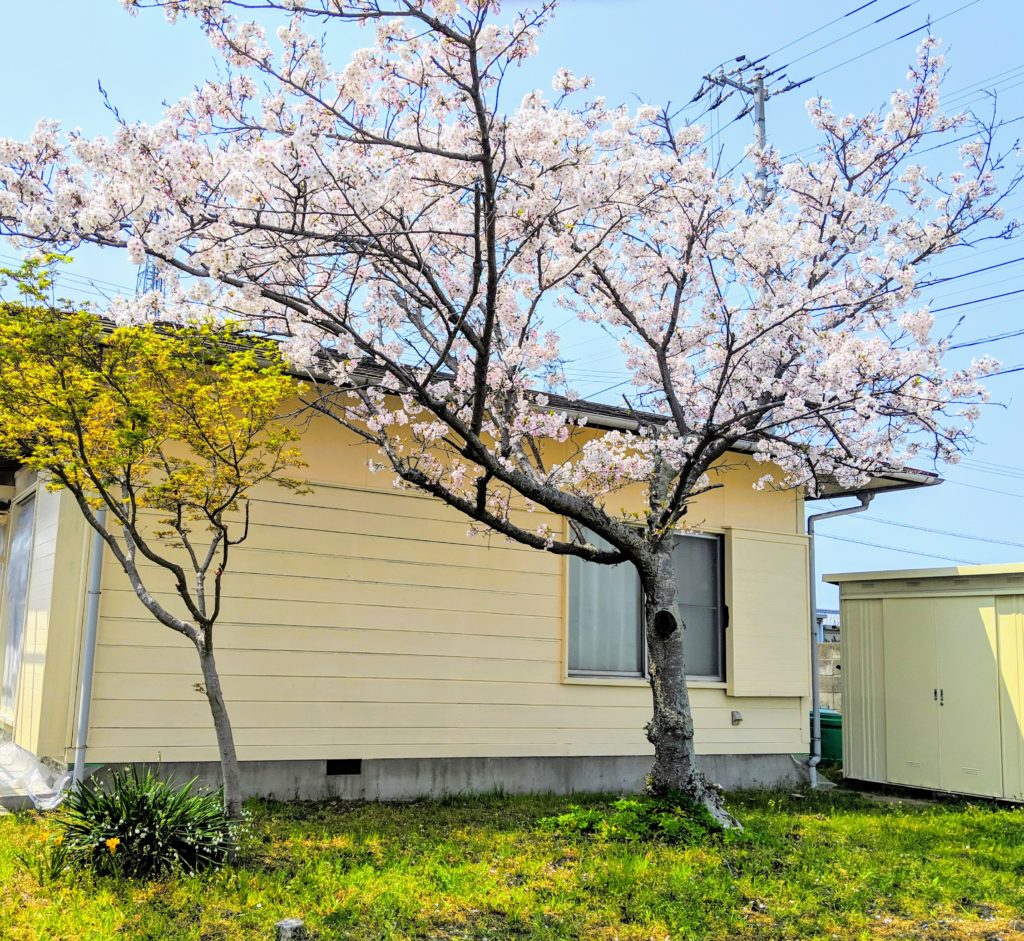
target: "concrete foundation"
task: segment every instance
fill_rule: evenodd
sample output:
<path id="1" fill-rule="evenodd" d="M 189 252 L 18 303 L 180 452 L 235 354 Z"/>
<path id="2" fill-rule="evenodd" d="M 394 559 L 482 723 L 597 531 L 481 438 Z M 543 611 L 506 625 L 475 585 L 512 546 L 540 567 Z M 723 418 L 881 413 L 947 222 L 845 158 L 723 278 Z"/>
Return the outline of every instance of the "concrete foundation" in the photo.
<path id="1" fill-rule="evenodd" d="M 583 757 L 390 759 L 328 761 L 322 760 L 241 762 L 242 789 L 244 797 L 267 797 L 282 800 L 409 800 L 465 794 L 497 792 L 511 793 L 641 792 L 651 765 L 651 756 L 587 756 Z M 788 754 L 776 755 L 710 755 L 701 757 L 701 765 L 707 775 L 726 790 L 794 787 L 807 782 L 807 767 Z M 197 777 L 205 786 L 216 787 L 221 776 L 217 762 L 190 763 L 165 762 L 159 766 L 161 773 L 182 782 Z"/>

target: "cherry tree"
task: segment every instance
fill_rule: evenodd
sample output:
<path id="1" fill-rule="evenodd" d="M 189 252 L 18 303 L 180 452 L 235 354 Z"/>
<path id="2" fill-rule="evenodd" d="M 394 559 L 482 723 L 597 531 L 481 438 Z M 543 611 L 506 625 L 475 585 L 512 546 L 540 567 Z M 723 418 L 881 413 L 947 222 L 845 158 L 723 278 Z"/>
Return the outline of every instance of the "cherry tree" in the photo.
<path id="1" fill-rule="evenodd" d="M 0 232 L 26 243 L 69 249 L 88 242 L 156 260 L 169 287 L 161 315 L 213 304 L 280 342 L 292 365 L 324 380 L 312 404 L 379 449 L 381 468 L 463 512 L 473 523 L 529 546 L 602 564 L 633 563 L 643 586 L 653 716 L 646 730 L 655 750 L 651 789 L 684 792 L 729 823 L 719 796 L 698 769 L 685 673 L 686 647 L 671 556 L 672 539 L 696 496 L 723 485 L 722 458 L 733 449 L 750 449 L 765 470 L 759 485 L 815 489 L 825 480 L 851 486 L 914 458 L 948 462 L 967 445 L 992 363 L 984 358 L 955 371 L 942 365 L 947 348 L 918 292 L 932 260 L 946 251 L 1015 232 L 1000 208 L 1021 174 L 994 145 L 999 123 L 939 111 L 943 61 L 932 38 L 923 42 L 907 83 L 882 112 L 841 118 L 820 98 L 807 106 L 821 146 L 806 160 L 750 151 L 748 172 L 724 172 L 708 151 L 702 127 L 678 124 L 664 108 L 619 108 L 589 94 L 590 81 L 559 70 L 552 87 L 506 104 L 510 72 L 529 62 L 554 3 L 506 16 L 489 0 L 127 0 L 130 11 L 159 6 L 170 20 L 195 20 L 224 60 L 224 72 L 169 108 L 155 125 L 120 122 L 111 138 L 90 139 L 43 121 L 28 141 L 0 141 Z M 575 404 L 551 315 L 559 310 L 616 336 L 632 381 L 630 428 L 593 435 Z M 914 153 L 954 135 L 962 137 L 956 173 L 928 172 Z M 372 31 L 373 42 L 342 65 L 331 64 L 327 43 L 356 23 Z M 625 519 L 611 498 L 626 487 L 643 489 L 645 512 Z M 519 508 L 539 508 L 568 521 L 567 528 L 523 525 Z M 146 319 L 153 297 L 115 303 L 118 318 Z"/>

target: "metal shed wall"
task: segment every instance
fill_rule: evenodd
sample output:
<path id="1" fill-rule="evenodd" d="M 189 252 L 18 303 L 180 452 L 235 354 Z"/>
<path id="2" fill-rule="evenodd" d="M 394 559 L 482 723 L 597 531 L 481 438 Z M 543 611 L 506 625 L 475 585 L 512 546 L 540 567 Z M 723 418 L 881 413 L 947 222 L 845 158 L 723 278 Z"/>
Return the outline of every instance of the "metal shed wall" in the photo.
<path id="1" fill-rule="evenodd" d="M 840 585 L 841 602 L 844 722 L 844 770 L 849 778 L 1024 801 L 1024 565 L 1010 565 L 827 575 L 823 580 Z"/>

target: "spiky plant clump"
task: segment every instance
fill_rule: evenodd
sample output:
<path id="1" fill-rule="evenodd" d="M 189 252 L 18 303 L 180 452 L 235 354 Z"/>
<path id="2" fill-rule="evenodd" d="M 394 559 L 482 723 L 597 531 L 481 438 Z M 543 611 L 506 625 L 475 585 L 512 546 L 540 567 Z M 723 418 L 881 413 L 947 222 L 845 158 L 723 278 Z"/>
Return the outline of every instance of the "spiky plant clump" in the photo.
<path id="1" fill-rule="evenodd" d="M 158 779 L 149 768 L 142 775 L 135 767 L 112 771 L 105 781 L 90 781 L 72 788 L 57 817 L 59 848 L 65 867 L 90 869 L 99 874 L 148 878 L 176 870 L 194 872 L 218 867 L 230 858 L 236 847 L 236 829 L 225 814 L 220 793 L 197 793 L 194 779 L 181 786 Z"/>

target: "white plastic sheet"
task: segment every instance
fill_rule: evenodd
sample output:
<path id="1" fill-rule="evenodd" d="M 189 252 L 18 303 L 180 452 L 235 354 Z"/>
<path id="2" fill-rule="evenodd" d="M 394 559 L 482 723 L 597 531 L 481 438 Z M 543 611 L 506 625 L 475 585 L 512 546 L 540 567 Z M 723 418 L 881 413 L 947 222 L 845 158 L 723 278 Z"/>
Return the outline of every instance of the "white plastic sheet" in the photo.
<path id="1" fill-rule="evenodd" d="M 62 802 L 71 782 L 71 773 L 60 773 L 39 760 L 36 756 L 9 740 L 0 740 L 0 795 L 15 797 L 27 796 L 36 809 L 45 810 L 53 809 Z"/>

